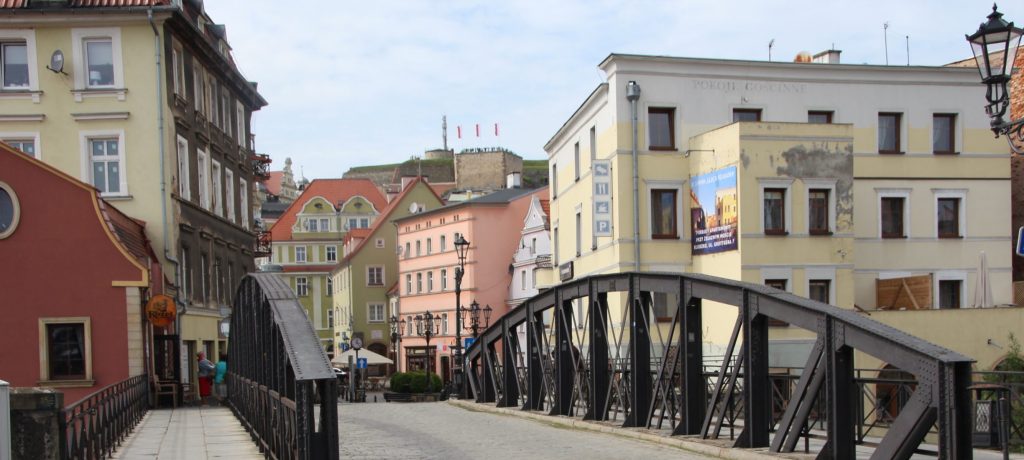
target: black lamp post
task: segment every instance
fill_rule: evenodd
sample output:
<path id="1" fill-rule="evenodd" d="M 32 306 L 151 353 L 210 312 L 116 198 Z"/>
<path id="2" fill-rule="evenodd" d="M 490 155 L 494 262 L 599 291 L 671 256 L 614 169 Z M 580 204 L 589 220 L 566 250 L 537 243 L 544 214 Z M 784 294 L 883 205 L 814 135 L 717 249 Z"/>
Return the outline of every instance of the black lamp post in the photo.
<path id="1" fill-rule="evenodd" d="M 430 392 L 431 384 L 431 377 L 430 364 L 431 359 L 430 346 L 430 342 L 431 338 L 439 333 L 438 329 L 439 321 L 434 321 L 440 318 L 433 316 L 428 310 L 422 315 L 416 315 L 414 319 L 416 323 L 416 330 L 417 334 L 425 338 L 426 342 L 426 364 L 427 392 Z"/>
<path id="2" fill-rule="evenodd" d="M 478 302 L 475 299 L 471 304 L 469 310 L 469 318 L 470 325 L 465 328 L 471 331 L 474 339 L 478 337 L 481 326 L 480 323 L 480 314 L 483 313 L 484 317 L 484 323 L 482 328 L 487 328 L 489 325 L 489 319 L 493 310 L 489 304 L 481 309 Z M 466 310 L 463 310 L 463 314 L 465 314 Z"/>
<path id="3" fill-rule="evenodd" d="M 462 338 L 461 334 L 462 326 L 461 320 L 462 314 L 462 309 L 460 301 L 462 279 L 463 279 L 465 263 L 470 243 L 460 234 L 458 238 L 454 243 L 455 250 L 458 258 L 458 266 L 455 272 L 456 327 L 455 366 L 454 372 L 455 390 L 460 397 L 464 397 L 462 346 Z"/>
<path id="4" fill-rule="evenodd" d="M 1003 118 L 1010 103 L 1008 87 L 1017 50 L 1021 39 L 1022 29 L 1015 27 L 1013 22 L 1005 22 L 993 4 L 993 11 L 988 17 L 988 21 L 981 24 L 977 32 L 965 37 L 972 47 L 983 84 L 987 85 L 986 98 L 988 102 L 985 110 L 991 119 L 991 127 L 996 136 L 1005 135 L 1013 153 L 1024 154 L 1024 150 L 1015 144 L 1024 142 L 1024 118 L 1007 122 Z"/>
<path id="5" fill-rule="evenodd" d="M 398 356 L 399 346 L 402 337 L 401 333 L 404 329 L 405 325 L 405 319 L 400 320 L 395 314 L 390 318 L 391 322 L 390 324 L 391 330 L 391 341 L 393 349 L 395 372 L 398 372 L 399 368 L 399 358 Z"/>

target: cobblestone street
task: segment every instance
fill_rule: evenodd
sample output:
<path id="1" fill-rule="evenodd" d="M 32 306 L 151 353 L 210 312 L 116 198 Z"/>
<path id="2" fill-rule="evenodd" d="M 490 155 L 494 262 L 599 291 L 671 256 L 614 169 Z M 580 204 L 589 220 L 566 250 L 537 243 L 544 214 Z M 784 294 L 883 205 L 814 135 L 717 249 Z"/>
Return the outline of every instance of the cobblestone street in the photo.
<path id="1" fill-rule="evenodd" d="M 465 410 L 446 403 L 371 403 L 361 404 L 342 403 L 339 407 L 339 426 L 342 458 L 379 459 L 462 459 L 474 458 L 505 459 L 539 458 L 550 459 L 585 459 L 589 460 L 633 458 L 658 459 L 689 459 L 708 458 L 679 449 L 637 441 L 614 435 L 562 428 L 510 416 Z"/>

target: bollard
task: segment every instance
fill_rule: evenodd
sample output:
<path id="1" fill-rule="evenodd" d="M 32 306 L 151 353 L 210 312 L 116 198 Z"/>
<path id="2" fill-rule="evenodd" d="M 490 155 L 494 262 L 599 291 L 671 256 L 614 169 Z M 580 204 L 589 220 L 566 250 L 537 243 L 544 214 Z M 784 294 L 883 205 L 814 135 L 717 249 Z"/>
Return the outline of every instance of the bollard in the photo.
<path id="1" fill-rule="evenodd" d="M 0 460 L 11 460 L 11 439 L 10 434 L 11 430 L 10 417 L 10 387 L 8 382 L 0 380 Z"/>
<path id="2" fill-rule="evenodd" d="M 1007 398 L 1003 397 L 998 400 L 999 404 L 1000 439 L 1002 448 L 1003 460 L 1009 460 L 1009 437 L 1010 415 L 1010 408 Z"/>
<path id="3" fill-rule="evenodd" d="M 373 402 L 375 403 L 379 402 L 378 401 L 377 395 L 374 395 L 374 399 Z"/>

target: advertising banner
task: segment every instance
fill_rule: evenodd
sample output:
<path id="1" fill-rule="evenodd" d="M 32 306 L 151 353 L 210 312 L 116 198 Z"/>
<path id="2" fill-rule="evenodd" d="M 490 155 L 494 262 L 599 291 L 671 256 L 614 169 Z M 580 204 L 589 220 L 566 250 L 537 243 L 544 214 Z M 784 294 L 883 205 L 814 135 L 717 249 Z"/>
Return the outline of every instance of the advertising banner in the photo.
<path id="1" fill-rule="evenodd" d="M 611 215 L 611 194 L 610 190 L 611 182 L 610 171 L 611 163 L 608 161 L 595 161 L 593 169 L 593 182 L 594 226 L 593 231 L 595 236 L 612 236 Z"/>
<path id="2" fill-rule="evenodd" d="M 737 236 L 738 220 L 737 166 L 732 166 L 691 178 L 691 221 L 692 255 L 710 254 L 738 249 L 738 240 Z"/>

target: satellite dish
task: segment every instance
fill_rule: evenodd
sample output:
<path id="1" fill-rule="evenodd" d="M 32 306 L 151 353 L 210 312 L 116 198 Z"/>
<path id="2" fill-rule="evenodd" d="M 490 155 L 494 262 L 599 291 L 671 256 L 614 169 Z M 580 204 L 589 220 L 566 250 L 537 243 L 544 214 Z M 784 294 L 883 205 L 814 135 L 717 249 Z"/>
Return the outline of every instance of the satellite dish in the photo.
<path id="1" fill-rule="evenodd" d="M 418 203 L 414 202 L 410 204 L 409 211 L 414 214 L 419 212 L 420 207 Z"/>
<path id="2" fill-rule="evenodd" d="M 46 68 L 56 73 L 60 73 L 66 75 L 68 74 L 63 71 L 64 61 L 64 57 L 63 53 L 59 48 L 53 52 L 50 59 L 50 63 Z"/>

